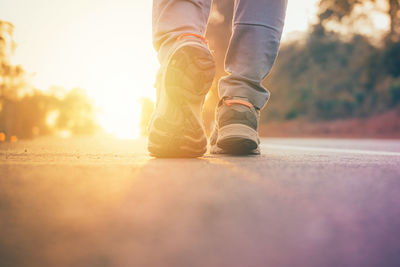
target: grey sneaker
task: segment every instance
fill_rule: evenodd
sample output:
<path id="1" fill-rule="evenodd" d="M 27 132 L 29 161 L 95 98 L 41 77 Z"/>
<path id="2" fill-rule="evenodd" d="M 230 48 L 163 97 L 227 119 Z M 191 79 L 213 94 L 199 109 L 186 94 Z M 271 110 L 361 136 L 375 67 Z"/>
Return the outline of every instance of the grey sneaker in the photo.
<path id="1" fill-rule="evenodd" d="M 201 112 L 205 96 L 212 84 L 215 74 L 215 62 L 206 42 L 201 36 L 189 34 L 185 34 L 183 38 L 179 38 L 171 51 L 166 65 L 162 71 L 162 76 L 157 89 L 158 96 L 157 101 L 156 108 L 149 126 L 148 150 L 152 156 L 159 157 L 198 157 L 203 155 L 207 149 L 207 141 L 201 116 Z"/>
<path id="2" fill-rule="evenodd" d="M 217 108 L 215 127 L 210 140 L 210 153 L 215 154 L 247 155 L 256 155 L 260 154 L 260 150 L 259 146 L 260 142 L 257 131 L 258 131 L 259 116 L 260 112 L 245 98 L 226 98 L 221 100 Z"/>

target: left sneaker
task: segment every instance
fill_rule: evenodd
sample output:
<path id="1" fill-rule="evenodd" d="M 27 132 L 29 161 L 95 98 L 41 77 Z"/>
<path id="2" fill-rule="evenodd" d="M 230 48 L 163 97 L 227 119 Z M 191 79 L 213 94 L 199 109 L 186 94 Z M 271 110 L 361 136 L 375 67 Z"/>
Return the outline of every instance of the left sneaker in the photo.
<path id="1" fill-rule="evenodd" d="M 260 140 L 257 132 L 258 128 L 260 113 L 246 98 L 226 98 L 221 100 L 216 111 L 216 118 L 215 127 L 210 139 L 210 153 L 215 154 L 248 155 L 256 155 L 260 154 Z"/>
<path id="2" fill-rule="evenodd" d="M 195 34 L 183 34 L 171 49 L 167 63 L 162 72 L 162 76 L 157 89 L 158 97 L 155 111 L 149 126 L 148 150 L 152 156 L 159 157 L 200 157 L 207 151 L 207 139 L 205 133 L 201 115 L 203 103 L 206 95 L 211 87 L 215 73 L 215 63 L 214 58 L 208 47 L 207 43 L 203 37 Z"/>

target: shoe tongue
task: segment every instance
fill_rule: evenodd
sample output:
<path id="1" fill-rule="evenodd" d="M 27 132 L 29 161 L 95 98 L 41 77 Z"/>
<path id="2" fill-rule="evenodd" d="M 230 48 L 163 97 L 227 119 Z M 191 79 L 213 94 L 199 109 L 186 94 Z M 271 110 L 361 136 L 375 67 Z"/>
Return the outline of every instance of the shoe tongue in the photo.
<path id="1" fill-rule="evenodd" d="M 223 102 L 228 106 L 231 106 L 235 104 L 242 105 L 247 107 L 251 109 L 253 108 L 253 105 L 249 102 L 245 100 L 241 99 L 227 99 Z"/>

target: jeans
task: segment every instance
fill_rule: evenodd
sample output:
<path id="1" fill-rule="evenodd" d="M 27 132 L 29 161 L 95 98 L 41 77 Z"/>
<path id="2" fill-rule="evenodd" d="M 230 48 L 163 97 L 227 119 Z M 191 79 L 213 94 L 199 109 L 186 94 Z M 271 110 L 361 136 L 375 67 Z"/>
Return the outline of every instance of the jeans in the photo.
<path id="1" fill-rule="evenodd" d="M 269 93 L 261 83 L 269 72 L 276 58 L 282 33 L 287 4 L 287 0 L 235 0 L 233 31 L 225 61 L 225 69 L 228 74 L 219 81 L 219 97 L 246 97 L 256 108 L 261 109 L 269 99 Z M 153 0 L 153 44 L 158 53 L 161 65 L 167 59 L 169 49 L 181 33 L 193 33 L 204 35 L 207 25 L 212 0 Z"/>

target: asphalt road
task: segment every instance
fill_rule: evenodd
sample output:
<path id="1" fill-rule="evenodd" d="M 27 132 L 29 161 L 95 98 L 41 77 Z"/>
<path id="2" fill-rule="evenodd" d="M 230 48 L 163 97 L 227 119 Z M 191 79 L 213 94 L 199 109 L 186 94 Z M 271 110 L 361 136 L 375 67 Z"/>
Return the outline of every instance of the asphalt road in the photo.
<path id="1" fill-rule="evenodd" d="M 243 157 L 206 156 L 199 159 L 155 159 L 146 155 L 144 141 L 121 141 L 104 138 L 84 138 L 68 140 L 44 139 L 0 144 L 0 266 L 130 266 L 227 267 L 302 266 L 400 267 L 400 141 L 386 140 L 284 139 L 265 139 L 262 143 L 263 154 L 259 156 Z"/>

